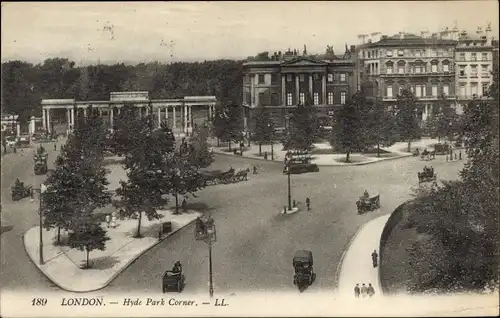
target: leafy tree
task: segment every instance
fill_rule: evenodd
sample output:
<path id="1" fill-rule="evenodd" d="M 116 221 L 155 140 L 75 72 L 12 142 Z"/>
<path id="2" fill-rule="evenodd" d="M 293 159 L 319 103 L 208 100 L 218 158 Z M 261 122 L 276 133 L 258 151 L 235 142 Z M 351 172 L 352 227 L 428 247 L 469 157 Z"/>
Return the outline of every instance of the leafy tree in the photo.
<path id="1" fill-rule="evenodd" d="M 89 257 L 90 252 L 94 250 L 104 250 L 106 242 L 110 239 L 106 234 L 106 232 L 97 221 L 90 217 L 87 217 L 74 224 L 77 225 L 70 234 L 69 232 L 68 243 L 71 248 L 75 248 L 81 251 L 86 251 L 86 266 L 83 268 L 90 268 Z"/>
<path id="2" fill-rule="evenodd" d="M 367 126 L 367 116 L 362 112 L 367 110 L 367 101 L 363 91 L 359 91 L 340 108 L 334 115 L 332 133 L 330 140 L 330 143 L 333 148 L 346 153 L 346 162 L 349 162 L 349 157 L 352 152 L 364 150 L 369 141 L 366 134 Z"/>
<path id="3" fill-rule="evenodd" d="M 141 137 L 139 133 L 144 123 L 137 115 L 136 109 L 131 104 L 126 104 L 121 109 L 119 114 L 116 117 L 114 121 L 114 126 L 112 138 L 115 152 L 126 156 L 131 154 L 139 146 L 141 142 L 138 138 Z"/>
<path id="4" fill-rule="evenodd" d="M 314 107 L 309 94 L 308 93 L 304 105 L 299 104 L 290 117 L 288 135 L 284 143 L 284 149 L 311 149 L 313 144 L 319 133 L 319 124 L 317 118 L 317 111 Z"/>
<path id="5" fill-rule="evenodd" d="M 444 95 L 441 95 L 435 109 L 435 114 L 433 115 L 435 124 L 435 130 L 438 137 L 438 142 L 442 137 L 446 137 L 448 140 L 452 140 L 455 135 L 459 132 L 459 116 Z"/>
<path id="6" fill-rule="evenodd" d="M 202 168 L 210 166 L 214 160 L 214 156 L 210 149 L 208 142 L 208 127 L 198 126 L 194 129 L 192 138 L 190 139 L 191 151 L 189 158 L 191 160 L 191 164 L 199 168 Z"/>
<path id="7" fill-rule="evenodd" d="M 269 112 L 266 110 L 264 106 L 259 106 L 254 120 L 255 124 L 254 134 L 253 138 L 258 142 L 259 146 L 259 156 L 261 156 L 261 148 L 262 144 L 269 144 L 273 143 L 276 138 L 275 135 L 275 131 L 274 122 L 271 117 Z"/>
<path id="8" fill-rule="evenodd" d="M 368 112 L 365 119 L 367 120 L 366 126 L 363 126 L 368 139 L 366 143 L 377 146 L 377 157 L 380 157 L 380 146 L 382 145 L 387 147 L 395 143 L 393 136 L 394 134 L 394 119 L 391 111 L 380 101 L 370 102 L 367 108 Z"/>
<path id="9" fill-rule="evenodd" d="M 398 96 L 395 114 L 395 124 L 396 130 L 402 140 L 406 140 L 408 143 L 408 152 L 412 151 L 411 150 L 411 142 L 412 140 L 420 138 L 421 134 L 421 128 L 419 124 L 418 113 L 420 107 L 417 103 L 415 98 L 412 92 L 407 89 L 403 89 Z"/>
<path id="10" fill-rule="evenodd" d="M 242 136 L 243 126 L 243 120 L 241 111 L 240 107 L 232 103 L 222 107 L 217 107 L 215 111 L 213 124 L 214 126 L 214 135 L 219 139 L 225 142 L 228 142 L 229 150 L 231 150 L 231 142 L 239 142 L 243 140 L 243 134 Z"/>

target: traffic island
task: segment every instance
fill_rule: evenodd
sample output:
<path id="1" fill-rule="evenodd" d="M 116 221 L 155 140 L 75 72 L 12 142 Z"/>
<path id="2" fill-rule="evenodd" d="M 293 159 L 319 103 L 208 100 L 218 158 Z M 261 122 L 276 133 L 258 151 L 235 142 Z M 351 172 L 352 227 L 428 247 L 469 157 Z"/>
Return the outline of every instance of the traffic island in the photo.
<path id="1" fill-rule="evenodd" d="M 115 227 L 108 227 L 107 223 L 103 221 L 102 226 L 110 240 L 106 242 L 106 247 L 105 251 L 95 250 L 90 252 L 90 268 L 85 269 L 86 259 L 86 253 L 69 247 L 65 245 L 57 245 L 55 241 L 57 234 L 57 229 L 47 230 L 42 230 L 44 265 L 39 265 L 39 226 L 34 227 L 28 230 L 23 237 L 25 249 L 34 264 L 55 284 L 65 291 L 76 292 L 88 292 L 98 290 L 105 287 L 135 260 L 148 250 L 182 228 L 188 225 L 202 214 L 194 211 L 175 215 L 170 210 L 158 211 L 163 216 L 158 220 L 149 221 L 144 215 L 141 224 L 141 238 L 134 238 L 137 232 L 138 220 L 118 220 Z M 169 221 L 170 231 L 159 236 Z M 63 232 L 61 236 L 63 244 L 67 234 Z"/>
<path id="2" fill-rule="evenodd" d="M 281 209 L 280 214 L 285 215 L 293 214 L 298 212 L 299 210 L 299 208 L 297 207 L 292 207 L 291 209 L 285 208 Z"/>

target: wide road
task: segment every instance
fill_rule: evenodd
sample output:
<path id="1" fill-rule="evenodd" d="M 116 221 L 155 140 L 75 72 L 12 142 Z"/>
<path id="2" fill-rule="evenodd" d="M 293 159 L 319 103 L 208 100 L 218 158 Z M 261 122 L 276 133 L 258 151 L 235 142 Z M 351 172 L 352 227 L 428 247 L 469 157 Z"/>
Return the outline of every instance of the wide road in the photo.
<path id="1" fill-rule="evenodd" d="M 250 175 L 250 181 L 233 184 L 210 186 L 200 192 L 195 200 L 201 209 L 205 204 L 215 221 L 217 230 L 217 241 L 213 247 L 213 278 L 216 293 L 231 293 L 241 291 L 294 291 L 292 258 L 296 249 L 311 249 L 314 256 L 314 268 L 318 278 L 309 290 L 334 289 L 337 283 L 336 275 L 341 256 L 349 241 L 361 225 L 369 220 L 392 211 L 412 195 L 411 189 L 418 187 L 417 174 L 425 164 L 432 164 L 440 179 L 456 179 L 462 166 L 461 162 L 446 163 L 443 155 L 431 162 L 424 162 L 412 157 L 362 166 L 340 167 L 321 167 L 320 172 L 292 176 L 292 198 L 303 203 L 306 197 L 310 197 L 312 210 L 285 216 L 278 213 L 287 202 L 287 177 L 281 173 L 282 164 L 222 155 L 217 155 L 214 169 L 227 170 L 231 164 L 235 169 L 255 164 L 261 165 L 259 175 Z M 177 259 L 183 264 L 187 282 L 183 294 L 208 292 L 208 248 L 206 243 L 194 240 L 194 229 L 192 225 L 183 229 L 150 250 L 128 268 L 103 291 L 113 292 L 160 292 L 162 275 Z M 370 194 L 381 193 L 381 210 L 363 215 L 357 215 L 355 202 L 366 188 Z M 365 243 L 372 244 L 374 249 L 378 247 L 379 241 Z"/>
<path id="2" fill-rule="evenodd" d="M 45 180 L 46 176 L 35 176 L 33 170 L 33 155 L 36 145 L 31 148 L 20 150 L 13 154 L 11 148 L 8 153 L 2 157 L 1 174 L 1 202 L 2 206 L 1 219 L 1 232 L 0 237 L 1 241 L 0 256 L 0 285 L 3 290 L 13 290 L 18 291 L 29 290 L 52 291 L 59 290 L 37 268 L 31 261 L 25 250 L 23 242 L 23 235 L 30 228 L 39 224 L 38 209 L 38 199 L 31 203 L 28 198 L 14 203 L 11 198 L 11 188 L 17 177 L 26 185 L 30 184 L 37 188 Z M 47 143 L 45 147 L 49 154 L 49 169 L 53 168 L 53 164 L 57 155 L 53 148 L 53 143 Z M 62 142 L 58 142 L 58 150 Z"/>

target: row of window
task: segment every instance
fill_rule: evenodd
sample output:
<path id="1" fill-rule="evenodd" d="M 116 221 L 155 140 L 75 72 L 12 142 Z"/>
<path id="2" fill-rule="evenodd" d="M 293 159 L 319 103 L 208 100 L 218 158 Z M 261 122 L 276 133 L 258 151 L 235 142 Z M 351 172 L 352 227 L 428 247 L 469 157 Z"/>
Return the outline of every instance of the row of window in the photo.
<path id="1" fill-rule="evenodd" d="M 432 49 L 428 50 L 424 49 L 418 49 L 414 50 L 406 49 L 380 49 L 380 56 L 393 57 L 397 56 L 401 57 L 405 56 L 412 57 L 440 57 L 449 56 L 453 51 L 453 49 Z M 374 58 L 379 58 L 379 50 L 363 50 L 360 57 L 369 59 Z"/>
<path id="2" fill-rule="evenodd" d="M 477 52 L 470 52 L 470 60 L 472 61 L 476 61 L 481 60 L 485 61 L 489 60 L 489 56 L 487 52 L 482 52 L 480 56 Z M 469 54 L 466 54 L 466 52 L 461 52 L 460 51 L 458 60 L 461 61 L 465 61 L 467 56 L 468 59 L 469 58 Z"/>
<path id="3" fill-rule="evenodd" d="M 409 73 L 425 73 L 427 68 L 425 64 L 416 64 L 414 65 L 408 69 Z M 406 70 L 406 65 L 404 64 L 398 64 L 396 69 L 398 74 L 402 74 L 407 73 Z M 386 68 L 386 74 L 394 74 L 394 66 L 392 62 L 388 62 Z M 447 73 L 451 72 L 450 71 L 450 65 L 447 63 L 443 63 L 442 68 L 442 72 Z M 438 73 L 438 65 L 434 63 L 432 64 L 431 65 L 431 73 Z"/>
<path id="4" fill-rule="evenodd" d="M 468 88 L 465 83 L 460 83 L 459 92 L 461 97 L 468 96 L 479 95 L 478 90 L 479 86 L 477 82 L 471 82 L 470 85 L 470 92 L 468 95 L 467 88 Z M 482 95 L 484 96 L 488 94 L 490 84 L 488 83 L 482 83 Z"/>
<path id="5" fill-rule="evenodd" d="M 266 74 L 257 74 L 257 80 L 258 84 L 266 84 L 265 77 Z M 271 83 L 274 84 L 279 84 L 279 81 L 278 74 L 274 73 L 271 74 Z M 347 80 L 347 74 L 345 73 L 341 73 L 339 74 L 340 82 L 346 82 Z M 330 82 L 334 82 L 334 74 L 332 73 L 328 73 L 327 76 L 327 81 Z M 312 75 L 314 80 L 318 80 L 321 78 L 322 74 L 317 73 L 313 73 Z M 293 80 L 293 74 L 287 74 L 286 77 L 286 81 L 288 82 L 292 82 Z M 298 76 L 300 82 L 304 82 L 305 80 L 305 74 L 299 74 Z"/>
<path id="6" fill-rule="evenodd" d="M 327 97 L 327 104 L 332 105 L 334 104 L 334 97 L 333 92 L 328 92 Z M 287 96 L 287 105 L 292 107 L 293 103 L 293 94 L 291 93 L 287 93 L 286 98 Z M 319 93 L 315 92 L 313 95 L 313 99 L 314 105 L 319 105 Z M 341 104 L 345 104 L 346 100 L 346 92 L 341 92 L 341 98 L 340 102 Z M 305 94 L 303 93 L 299 93 L 299 100 L 301 104 L 305 104 Z"/>
<path id="7" fill-rule="evenodd" d="M 489 77 L 490 73 L 489 69 L 489 65 L 480 65 L 481 72 L 481 76 L 484 77 Z M 477 77 L 478 75 L 478 65 L 470 65 L 470 76 L 473 77 Z M 459 76 L 462 77 L 466 77 L 467 75 L 466 70 L 466 66 L 464 65 L 459 65 Z"/>
<path id="8" fill-rule="evenodd" d="M 428 96 L 426 90 L 426 85 L 422 84 L 416 84 L 416 85 L 409 87 L 413 94 L 414 93 L 417 98 L 419 97 Z M 393 85 L 390 85 L 386 86 L 386 97 L 390 97 L 388 98 L 394 97 L 393 92 Z M 442 87 L 442 94 L 448 97 L 450 88 L 449 84 L 443 84 Z M 438 95 L 438 85 L 432 85 L 431 90 L 431 96 L 437 97 Z M 400 94 L 403 88 L 403 87 L 399 86 L 399 92 Z"/>

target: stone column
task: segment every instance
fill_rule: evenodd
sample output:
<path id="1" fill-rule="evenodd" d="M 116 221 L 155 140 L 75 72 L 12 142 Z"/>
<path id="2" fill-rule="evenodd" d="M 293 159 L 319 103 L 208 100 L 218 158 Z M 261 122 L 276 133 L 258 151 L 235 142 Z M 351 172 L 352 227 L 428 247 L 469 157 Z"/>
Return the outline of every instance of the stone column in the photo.
<path id="1" fill-rule="evenodd" d="M 31 116 L 30 121 L 30 134 L 34 134 L 35 132 L 35 117 L 33 116 Z"/>
<path id="2" fill-rule="evenodd" d="M 282 106 L 285 106 L 286 104 L 286 75 L 283 74 L 282 76 L 281 85 L 282 102 Z"/>
<path id="3" fill-rule="evenodd" d="M 72 127 L 74 130 L 75 122 L 75 117 L 74 108 L 72 108 L 71 111 L 71 119 Z"/>
<path id="4" fill-rule="evenodd" d="M 313 74 L 309 74 L 309 93 L 311 98 L 313 98 Z"/>
<path id="5" fill-rule="evenodd" d="M 113 131 L 113 126 L 114 128 L 113 124 L 114 108 L 112 107 L 109 108 L 110 116 L 110 129 L 112 133 Z"/>
<path id="6" fill-rule="evenodd" d="M 255 82 L 254 82 L 256 78 L 255 74 L 251 74 L 253 75 L 250 75 L 251 89 L 251 93 L 249 105 L 254 106 L 255 96 Z"/>
<path id="7" fill-rule="evenodd" d="M 323 74 L 322 79 L 322 104 L 327 104 L 326 95 L 326 78 L 325 74 Z"/>
<path id="8" fill-rule="evenodd" d="M 19 118 L 16 123 L 16 131 L 18 137 L 20 134 L 20 125 Z"/>
<path id="9" fill-rule="evenodd" d="M 71 111 L 68 107 L 66 110 L 67 110 L 67 115 L 68 129 L 67 127 L 69 133 L 70 130 L 71 124 Z"/>
<path id="10" fill-rule="evenodd" d="M 51 132 L 51 127 L 52 129 L 51 125 L 50 116 L 50 108 L 49 108 L 45 111 L 47 111 L 47 116 L 46 114 L 47 120 L 47 131 L 50 132 Z"/>
<path id="11" fill-rule="evenodd" d="M 184 105 L 183 116 L 184 122 L 184 126 L 183 124 L 184 129 L 183 132 L 186 133 L 187 131 L 188 116 L 187 111 L 188 113 L 188 109 L 187 105 Z"/>
<path id="12" fill-rule="evenodd" d="M 190 127 L 193 128 L 193 124 L 192 111 L 192 106 L 191 106 L 187 109 L 189 109 L 189 119 Z"/>
<path id="13" fill-rule="evenodd" d="M 300 101 L 300 94 L 299 77 L 301 75 L 296 74 L 295 77 L 296 94 L 296 103 L 294 104 L 298 104 Z"/>
<path id="14" fill-rule="evenodd" d="M 158 128 L 162 127 L 161 126 L 161 107 L 158 106 L 157 112 L 158 120 Z"/>
<path id="15" fill-rule="evenodd" d="M 166 106 L 165 109 L 165 119 L 168 126 L 168 106 Z"/>
<path id="16" fill-rule="evenodd" d="M 43 129 L 46 130 L 47 130 L 47 124 L 46 119 L 47 121 L 46 115 L 46 111 L 43 107 L 42 105 L 42 117 Z"/>
<path id="17" fill-rule="evenodd" d="M 210 121 L 212 117 L 212 105 L 209 105 L 208 111 L 209 109 L 209 113 L 208 118 L 209 116 L 208 120 Z"/>
<path id="18" fill-rule="evenodd" d="M 178 127 L 176 125 L 176 106 L 174 106 L 172 107 L 173 111 L 173 128 L 174 128 Z"/>
<path id="19" fill-rule="evenodd" d="M 99 107 L 98 109 L 99 113 L 99 116 L 102 117 L 102 108 Z"/>
<path id="20" fill-rule="evenodd" d="M 87 108 L 86 106 L 83 110 L 84 116 L 84 118 L 87 118 Z"/>

